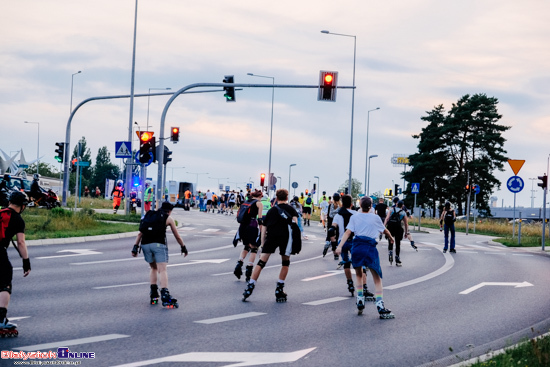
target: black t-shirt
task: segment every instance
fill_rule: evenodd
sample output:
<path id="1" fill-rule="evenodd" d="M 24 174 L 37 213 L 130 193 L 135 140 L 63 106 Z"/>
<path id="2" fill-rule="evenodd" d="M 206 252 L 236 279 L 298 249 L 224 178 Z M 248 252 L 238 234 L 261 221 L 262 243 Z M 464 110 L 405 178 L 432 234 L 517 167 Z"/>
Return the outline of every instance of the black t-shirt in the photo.
<path id="1" fill-rule="evenodd" d="M 386 218 L 386 211 L 388 207 L 387 204 L 383 203 L 378 203 L 375 208 L 375 211 L 378 216 Z"/>
<path id="2" fill-rule="evenodd" d="M 267 235 L 266 233 L 267 238 L 280 239 L 288 238 L 288 225 L 292 217 L 298 217 L 297 211 L 291 206 L 287 204 L 277 204 L 277 206 L 286 212 L 290 217 L 288 221 L 281 217 L 278 210 L 276 206 L 273 206 L 267 213 L 263 223 L 266 227 Z"/>
<path id="3" fill-rule="evenodd" d="M 4 248 L 8 248 L 10 244 L 10 240 L 18 233 L 24 233 L 25 229 L 25 223 L 20 214 L 13 209 L 9 208 L 11 215 L 9 223 L 6 229 L 6 234 L 5 238 L 0 241 L 0 247 Z M 7 214 L 2 212 L 1 216 L 5 216 Z"/>

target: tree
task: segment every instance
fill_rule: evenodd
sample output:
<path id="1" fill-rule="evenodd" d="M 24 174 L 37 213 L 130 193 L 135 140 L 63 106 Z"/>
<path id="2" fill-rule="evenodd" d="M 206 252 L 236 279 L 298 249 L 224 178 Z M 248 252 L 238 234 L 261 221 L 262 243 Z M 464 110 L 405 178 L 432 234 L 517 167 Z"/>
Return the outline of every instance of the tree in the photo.
<path id="1" fill-rule="evenodd" d="M 351 194 L 352 198 L 357 198 L 358 196 L 362 191 L 362 183 L 356 179 L 352 179 L 352 190 Z M 340 186 L 339 191 L 341 192 L 345 192 L 348 190 L 349 184 L 349 180 L 347 180 Z"/>
<path id="2" fill-rule="evenodd" d="M 48 164 L 44 162 L 40 162 L 38 166 L 38 173 L 42 176 L 53 178 L 59 177 L 59 171 L 55 166 Z M 32 163 L 28 168 L 24 169 L 28 176 L 32 176 L 36 171 L 36 163 Z"/>
<path id="3" fill-rule="evenodd" d="M 465 212 L 463 205 L 467 198 L 466 185 L 478 184 L 482 189 L 477 204 L 477 208 L 490 214 L 489 198 L 492 191 L 500 187 L 500 183 L 492 173 L 497 169 L 502 171 L 507 159 L 503 147 L 505 140 L 501 134 L 511 127 L 497 124 L 502 117 L 497 110 L 498 99 L 481 94 L 465 95 L 454 104 L 445 117 L 442 104 L 436 107 L 421 119 L 430 123 L 419 134 L 412 137 L 420 139 L 417 153 L 409 157 L 412 169 L 402 175 L 409 182 L 419 182 L 422 188 L 421 203 L 430 202 L 435 214 L 436 202 L 447 200 L 457 205 L 457 211 L 460 216 Z M 468 173 L 470 178 L 468 183 Z"/>
<path id="4" fill-rule="evenodd" d="M 90 166 L 82 167 L 82 165 L 79 169 L 80 176 L 79 179 L 79 187 L 84 189 L 84 186 L 90 186 L 90 180 L 92 175 L 91 160 L 91 152 L 87 145 L 85 137 L 82 137 L 77 144 L 76 144 L 71 157 L 71 161 L 79 156 L 79 152 L 81 157 L 80 161 L 86 162 L 90 162 Z M 74 189 L 76 182 L 76 174 L 71 175 L 69 182 L 69 189 Z"/>
<path id="5" fill-rule="evenodd" d="M 115 179 L 119 176 L 120 171 L 119 167 L 111 162 L 109 153 L 106 146 L 104 146 L 98 150 L 96 158 L 96 163 L 93 168 L 93 172 L 92 177 L 90 181 L 90 190 L 95 189 L 96 186 L 99 187 L 102 192 L 105 190 L 105 179 Z"/>

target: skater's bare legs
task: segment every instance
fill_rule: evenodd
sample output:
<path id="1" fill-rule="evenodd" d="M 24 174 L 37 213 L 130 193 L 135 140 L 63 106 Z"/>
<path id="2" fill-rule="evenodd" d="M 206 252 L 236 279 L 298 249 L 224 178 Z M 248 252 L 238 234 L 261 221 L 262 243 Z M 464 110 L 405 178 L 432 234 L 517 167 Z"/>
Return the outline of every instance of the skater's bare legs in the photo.
<path id="1" fill-rule="evenodd" d="M 356 288 L 358 292 L 363 290 L 363 284 L 364 279 L 362 269 L 362 267 L 357 267 L 355 268 L 356 276 Z"/>
<path id="2" fill-rule="evenodd" d="M 382 280 L 378 274 L 372 269 L 370 269 L 370 271 L 372 275 L 375 286 L 376 297 L 382 297 L 383 291 L 383 287 Z"/>
<path id="3" fill-rule="evenodd" d="M 251 278 L 254 282 L 258 279 L 262 270 L 262 267 L 258 265 L 256 265 L 253 270 L 253 272 Z M 262 253 L 260 256 L 260 261 L 262 261 L 265 263 L 267 263 L 268 259 L 269 259 L 270 255 L 269 253 Z M 281 274 L 283 271 L 283 269 L 281 269 Z M 288 272 L 288 266 L 286 271 Z"/>
<path id="4" fill-rule="evenodd" d="M 0 292 L 0 308 L 8 308 L 9 303 L 10 299 L 10 293 L 6 292 Z"/>
<path id="5" fill-rule="evenodd" d="M 289 267 L 290 266 L 282 266 L 280 271 L 279 278 L 279 279 L 284 281 L 286 278 L 288 273 Z M 282 261 L 288 261 L 290 260 L 290 256 L 282 256 Z"/>
<path id="6" fill-rule="evenodd" d="M 160 277 L 160 288 L 168 288 L 167 263 L 158 263 L 152 262 L 154 263 L 150 263 L 151 270 L 150 273 L 150 283 L 152 284 L 156 284 Z"/>

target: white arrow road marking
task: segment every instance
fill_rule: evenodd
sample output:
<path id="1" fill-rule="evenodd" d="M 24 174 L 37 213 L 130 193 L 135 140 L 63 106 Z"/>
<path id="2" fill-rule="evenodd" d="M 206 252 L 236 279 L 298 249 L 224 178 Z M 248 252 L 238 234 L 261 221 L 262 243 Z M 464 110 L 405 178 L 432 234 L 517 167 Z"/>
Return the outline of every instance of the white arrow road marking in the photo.
<path id="1" fill-rule="evenodd" d="M 167 265 L 167 267 L 183 266 L 201 264 L 208 263 L 219 264 L 229 260 L 231 259 L 213 259 L 211 260 L 189 260 L 191 261 L 187 263 L 171 264 Z"/>
<path id="2" fill-rule="evenodd" d="M 211 324 L 242 319 L 252 317 L 264 315 L 266 315 L 266 313 L 254 312 L 247 312 L 249 313 L 245 313 L 233 315 L 222 317 L 203 320 L 197 321 L 194 322 L 196 323 Z"/>
<path id="3" fill-rule="evenodd" d="M 525 281 L 521 283 L 499 282 L 483 282 L 477 285 L 459 293 L 460 294 L 468 294 L 472 292 L 485 286 L 514 286 L 514 288 L 518 288 L 529 287 L 534 286 L 534 285 Z"/>
<path id="4" fill-rule="evenodd" d="M 310 281 L 325 278 L 344 273 L 344 270 L 334 270 L 332 271 L 325 271 L 330 274 L 327 274 L 303 279 L 301 280 L 305 282 Z"/>
<path id="5" fill-rule="evenodd" d="M 321 300 L 304 303 L 302 304 L 306 305 L 310 305 L 315 306 L 324 304 L 331 303 L 344 300 L 348 300 L 351 298 L 349 297 L 334 297 L 332 298 Z"/>
<path id="6" fill-rule="evenodd" d="M 454 260 L 452 256 L 448 253 L 444 253 L 445 263 L 442 267 L 433 272 L 426 275 L 409 281 L 388 286 L 384 286 L 384 289 L 396 289 L 408 286 L 422 282 L 431 279 L 444 273 L 451 269 L 454 265 Z"/>
<path id="7" fill-rule="evenodd" d="M 111 340 L 129 337 L 129 335 L 113 334 L 109 334 L 107 335 L 69 340 L 35 345 L 19 347 L 13 348 L 15 349 L 25 351 L 33 351 L 49 349 L 56 349 L 60 346 L 66 347 L 71 346 Z"/>
<path id="8" fill-rule="evenodd" d="M 60 253 L 73 252 L 73 254 L 61 255 L 38 257 L 35 259 L 41 259 L 58 258 L 67 257 L 78 256 L 91 255 L 95 255 L 102 254 L 102 252 L 95 251 L 87 249 L 74 249 L 70 250 L 65 250 L 57 251 L 57 253 Z"/>
<path id="9" fill-rule="evenodd" d="M 28 318 L 30 318 L 30 316 L 23 316 L 19 317 L 10 317 L 9 320 L 12 321 L 20 320 Z"/>
<path id="10" fill-rule="evenodd" d="M 261 365 L 280 363 L 294 362 L 304 357 L 316 348 L 310 348 L 288 353 L 277 353 L 225 352 L 193 352 L 155 359 L 119 365 L 114 367 L 134 367 L 151 365 L 166 362 L 216 362 L 220 363 L 227 362 L 238 362 L 223 367 L 235 367 Z"/>

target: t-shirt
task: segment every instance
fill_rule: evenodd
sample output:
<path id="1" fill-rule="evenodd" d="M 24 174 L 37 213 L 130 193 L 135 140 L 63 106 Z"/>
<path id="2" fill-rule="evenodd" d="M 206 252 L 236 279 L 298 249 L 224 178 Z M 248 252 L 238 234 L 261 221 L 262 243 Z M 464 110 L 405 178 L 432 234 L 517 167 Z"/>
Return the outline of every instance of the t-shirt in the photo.
<path id="1" fill-rule="evenodd" d="M 206 195 L 207 200 L 212 200 L 213 193 L 211 192 L 207 192 Z"/>
<path id="2" fill-rule="evenodd" d="M 320 203 L 320 207 L 323 214 L 327 214 L 328 212 L 329 203 L 325 200 Z"/>
<path id="3" fill-rule="evenodd" d="M 10 244 L 11 239 L 18 233 L 24 233 L 25 229 L 25 223 L 20 214 L 14 210 L 10 209 L 12 213 L 10 219 L 8 226 L 6 229 L 6 236 L 2 240 L 0 244 L 0 248 L 8 248 Z M 2 214 L 5 215 L 7 214 Z"/>
<path id="4" fill-rule="evenodd" d="M 352 216 L 345 230 L 349 230 L 355 234 L 355 236 L 363 236 L 373 238 L 377 238 L 380 233 L 384 232 L 385 228 L 377 215 L 372 213 L 358 213 Z"/>
<path id="5" fill-rule="evenodd" d="M 267 213 L 264 220 L 264 226 L 266 226 L 266 235 L 269 239 L 287 241 L 288 239 L 288 224 L 280 215 L 278 210 L 274 205 Z M 290 217 L 298 217 L 298 214 L 295 209 L 291 206 L 285 203 L 286 204 L 277 204 L 279 208 L 283 209 Z"/>
<path id="6" fill-rule="evenodd" d="M 386 215 L 387 208 L 388 208 L 387 204 L 383 203 L 378 203 L 375 208 L 375 210 L 376 214 L 384 219 L 385 219 Z"/>
<path id="7" fill-rule="evenodd" d="M 338 238 L 338 242 L 340 242 L 345 232 L 344 219 L 341 214 L 337 214 L 334 218 L 333 220 L 333 224 L 337 224 L 339 229 L 338 234 L 339 234 Z M 349 209 L 346 209 L 353 215 L 358 214 L 357 212 Z M 351 217 L 350 220 L 351 222 Z M 349 222 L 348 225 L 349 227 Z"/>

